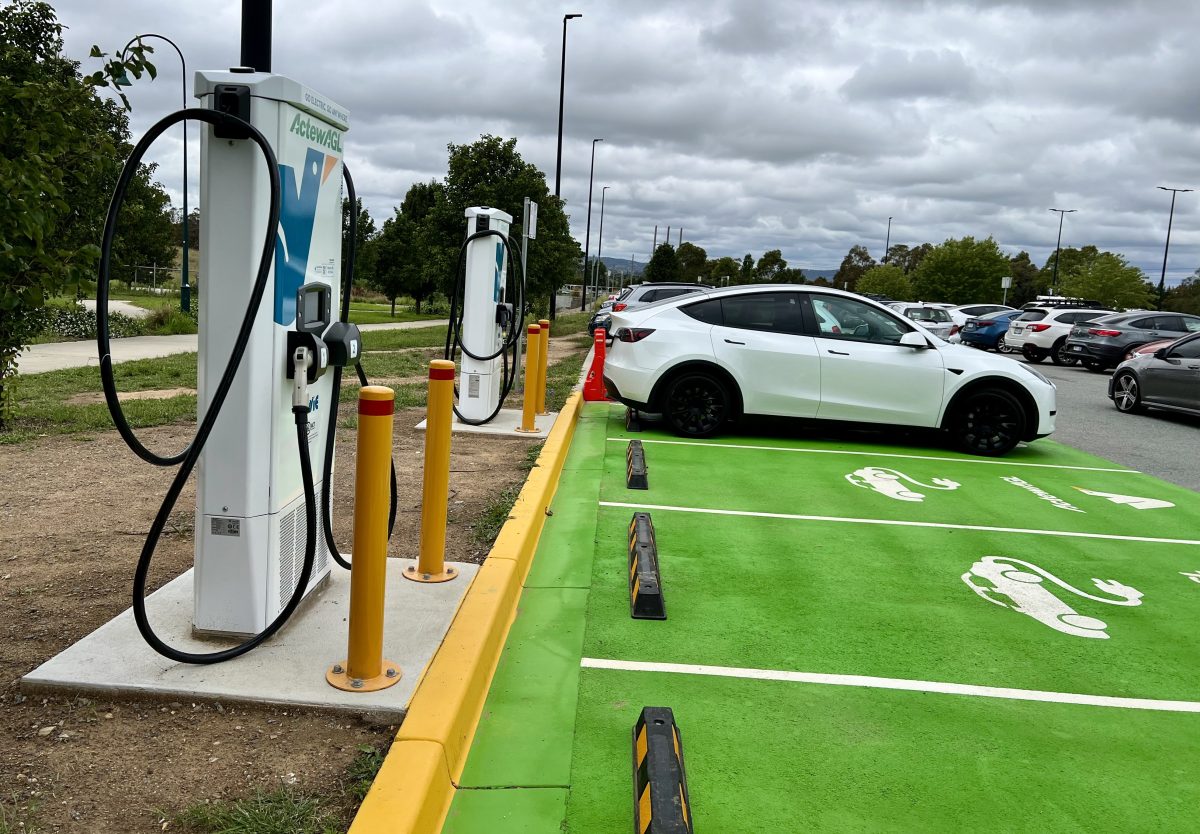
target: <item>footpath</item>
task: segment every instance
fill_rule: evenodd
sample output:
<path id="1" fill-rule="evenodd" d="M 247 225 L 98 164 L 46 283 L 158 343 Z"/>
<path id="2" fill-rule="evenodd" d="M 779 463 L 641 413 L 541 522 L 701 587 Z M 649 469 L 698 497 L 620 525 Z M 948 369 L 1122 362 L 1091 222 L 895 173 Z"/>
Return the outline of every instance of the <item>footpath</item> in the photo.
<path id="1" fill-rule="evenodd" d="M 67 342 L 48 343 L 30 346 L 20 355 L 18 367 L 22 374 L 33 374 L 76 367 L 99 366 L 96 344 L 93 339 Z M 194 334 L 189 335 L 129 337 L 110 341 L 114 364 L 134 360 L 156 358 L 182 353 L 197 352 L 199 338 Z M 444 319 L 430 320 L 360 325 L 359 329 L 364 332 L 380 330 L 407 330 L 446 324 Z"/>

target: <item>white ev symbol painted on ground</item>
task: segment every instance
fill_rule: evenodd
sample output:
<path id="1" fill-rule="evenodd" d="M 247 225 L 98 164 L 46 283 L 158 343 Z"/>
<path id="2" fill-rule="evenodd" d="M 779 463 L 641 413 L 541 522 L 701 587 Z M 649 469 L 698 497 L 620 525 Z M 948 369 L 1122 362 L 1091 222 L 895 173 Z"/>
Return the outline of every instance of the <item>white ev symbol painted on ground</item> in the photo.
<path id="1" fill-rule="evenodd" d="M 927 489 L 942 490 L 956 490 L 961 484 L 948 479 L 934 478 L 932 484 L 921 483 L 894 469 L 878 467 L 865 467 L 845 476 L 848 481 L 856 486 L 868 488 L 894 499 L 912 502 L 921 502 L 925 497 L 923 493 L 906 488 L 900 481 L 906 481 L 910 484 Z"/>
<path id="2" fill-rule="evenodd" d="M 977 595 L 992 603 L 1027 615 L 1062 633 L 1087 638 L 1108 639 L 1105 621 L 1079 614 L 1042 584 L 1047 580 L 1079 596 L 1097 602 L 1121 606 L 1139 606 L 1143 593 L 1113 580 L 1092 579 L 1097 589 L 1116 598 L 1098 597 L 1077 589 L 1031 563 L 1006 557 L 988 556 L 974 564 L 961 578 Z M 974 579 L 985 580 L 986 584 L 977 584 Z"/>
<path id="3" fill-rule="evenodd" d="M 1104 498 L 1114 503 L 1128 505 L 1139 510 L 1161 508 L 1169 508 L 1176 506 L 1171 502 L 1158 499 L 1124 495 L 1090 490 L 1084 488 L 1074 487 L 1079 491 L 1087 495 Z"/>

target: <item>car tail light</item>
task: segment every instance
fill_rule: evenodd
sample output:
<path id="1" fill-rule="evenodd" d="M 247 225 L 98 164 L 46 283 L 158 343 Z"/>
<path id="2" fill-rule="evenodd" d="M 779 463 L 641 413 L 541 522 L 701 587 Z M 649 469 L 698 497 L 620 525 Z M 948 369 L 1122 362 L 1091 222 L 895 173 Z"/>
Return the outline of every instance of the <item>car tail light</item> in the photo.
<path id="1" fill-rule="evenodd" d="M 1121 335 L 1121 331 L 1108 329 L 1094 328 L 1089 328 L 1088 333 L 1094 336 L 1109 337 L 1116 337 Z"/>
<path id="2" fill-rule="evenodd" d="M 1036 333 L 1042 332 L 1049 329 L 1051 325 L 1047 324 L 1036 323 L 1036 324 L 1029 324 L 1029 330 Z"/>
<path id="3" fill-rule="evenodd" d="M 995 325 L 997 322 L 993 320 L 976 320 L 975 323 L 976 328 L 980 328 L 989 327 Z"/>
<path id="4" fill-rule="evenodd" d="M 627 303 L 621 302 L 619 303 L 614 303 L 611 309 L 615 312 L 621 312 L 627 308 Z"/>
<path id="5" fill-rule="evenodd" d="M 617 330 L 614 337 L 621 342 L 632 343 L 636 343 L 647 337 L 654 332 L 654 329 L 646 328 L 628 328 L 622 327 Z"/>

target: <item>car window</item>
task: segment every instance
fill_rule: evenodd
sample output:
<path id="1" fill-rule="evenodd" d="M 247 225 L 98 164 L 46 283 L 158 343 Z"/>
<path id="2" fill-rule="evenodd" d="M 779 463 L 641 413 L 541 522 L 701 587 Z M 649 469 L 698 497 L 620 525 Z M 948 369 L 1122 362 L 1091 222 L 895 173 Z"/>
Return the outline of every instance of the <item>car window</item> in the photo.
<path id="1" fill-rule="evenodd" d="M 723 323 L 725 327 L 794 334 L 803 334 L 803 325 L 800 294 L 792 292 L 768 292 L 732 296 L 721 299 Z"/>
<path id="2" fill-rule="evenodd" d="M 1129 322 L 1128 326 L 1134 328 L 1150 330 L 1158 329 L 1155 317 L 1150 316 L 1134 320 Z"/>
<path id="3" fill-rule="evenodd" d="M 618 301 L 623 300 L 629 296 L 633 291 L 635 287 L 631 286 L 623 289 L 619 294 L 616 299 Z"/>
<path id="4" fill-rule="evenodd" d="M 894 317 L 877 308 L 852 299 L 840 297 L 811 295 L 812 307 L 817 321 L 818 331 L 815 335 L 823 337 L 887 344 L 898 344 L 901 336 L 910 330 Z M 828 330 L 823 320 L 836 321 L 836 327 L 830 326 Z"/>
<path id="5" fill-rule="evenodd" d="M 944 309 L 929 307 L 913 307 L 905 310 L 904 313 L 907 318 L 921 322 L 939 323 L 953 321 Z"/>
<path id="6" fill-rule="evenodd" d="M 1017 320 L 1022 321 L 1039 321 L 1045 318 L 1047 314 L 1047 310 L 1032 309 L 1024 312 L 1019 316 Z"/>
<path id="7" fill-rule="evenodd" d="M 1065 313 L 1058 316 L 1057 320 L 1064 323 L 1072 323 L 1089 322 L 1107 315 L 1107 313 L 1096 311 L 1088 311 L 1084 312 Z"/>
<path id="8" fill-rule="evenodd" d="M 680 308 L 683 313 L 699 321 L 709 324 L 718 325 L 723 324 L 723 317 L 720 299 L 708 299 L 697 303 L 689 304 Z"/>
<path id="9" fill-rule="evenodd" d="M 1177 358 L 1188 359 L 1200 358 L 1200 338 L 1194 338 L 1180 345 L 1170 351 L 1169 356 Z"/>
<path id="10" fill-rule="evenodd" d="M 661 300 L 695 292 L 694 288 L 686 287 L 679 287 L 681 288 L 663 289 L 658 291 L 657 299 Z"/>
<path id="11" fill-rule="evenodd" d="M 1183 321 L 1185 327 L 1188 332 L 1200 332 L 1200 319 L 1185 317 Z"/>
<path id="12" fill-rule="evenodd" d="M 1160 315 L 1155 317 L 1156 329 L 1160 331 L 1175 332 L 1186 332 L 1183 319 L 1179 316 L 1172 316 Z"/>

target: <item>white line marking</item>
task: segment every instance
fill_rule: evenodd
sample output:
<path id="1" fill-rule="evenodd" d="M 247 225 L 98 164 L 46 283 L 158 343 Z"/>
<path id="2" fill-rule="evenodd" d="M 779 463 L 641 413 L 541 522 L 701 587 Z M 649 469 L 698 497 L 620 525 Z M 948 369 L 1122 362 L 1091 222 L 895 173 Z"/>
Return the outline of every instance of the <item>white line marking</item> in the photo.
<path id="1" fill-rule="evenodd" d="M 1133 698 L 1021 689 L 855 675 L 828 674 L 683 664 L 610 660 L 585 657 L 581 659 L 581 668 L 644 672 L 653 672 L 868 688 L 923 692 L 1016 700 L 1171 712 L 1200 713 L 1200 702 Z"/>
<path id="2" fill-rule="evenodd" d="M 953 462 L 958 463 L 981 464 L 1117 473 L 1128 474 L 1143 474 L 1137 470 L 1122 468 L 1108 468 L 1032 463 L 1003 460 L 930 456 L 862 451 L 782 447 L 755 445 L 742 445 L 689 441 L 678 441 L 654 439 L 642 439 L 642 444 L 654 444 L 711 447 L 727 449 L 741 449 L 819 454 L 850 455 L 885 458 L 895 458 Z M 608 442 L 627 443 L 629 438 L 608 438 Z"/>
<path id="3" fill-rule="evenodd" d="M 899 520 L 811 515 L 716 509 L 618 502 L 600 501 L 599 506 L 607 507 L 717 515 L 771 518 L 776 519 L 893 526 L 900 526 L 1010 533 L 1122 541 L 1190 545 L 1200 545 L 1200 540 L 1194 540 L 1050 530 Z"/>

